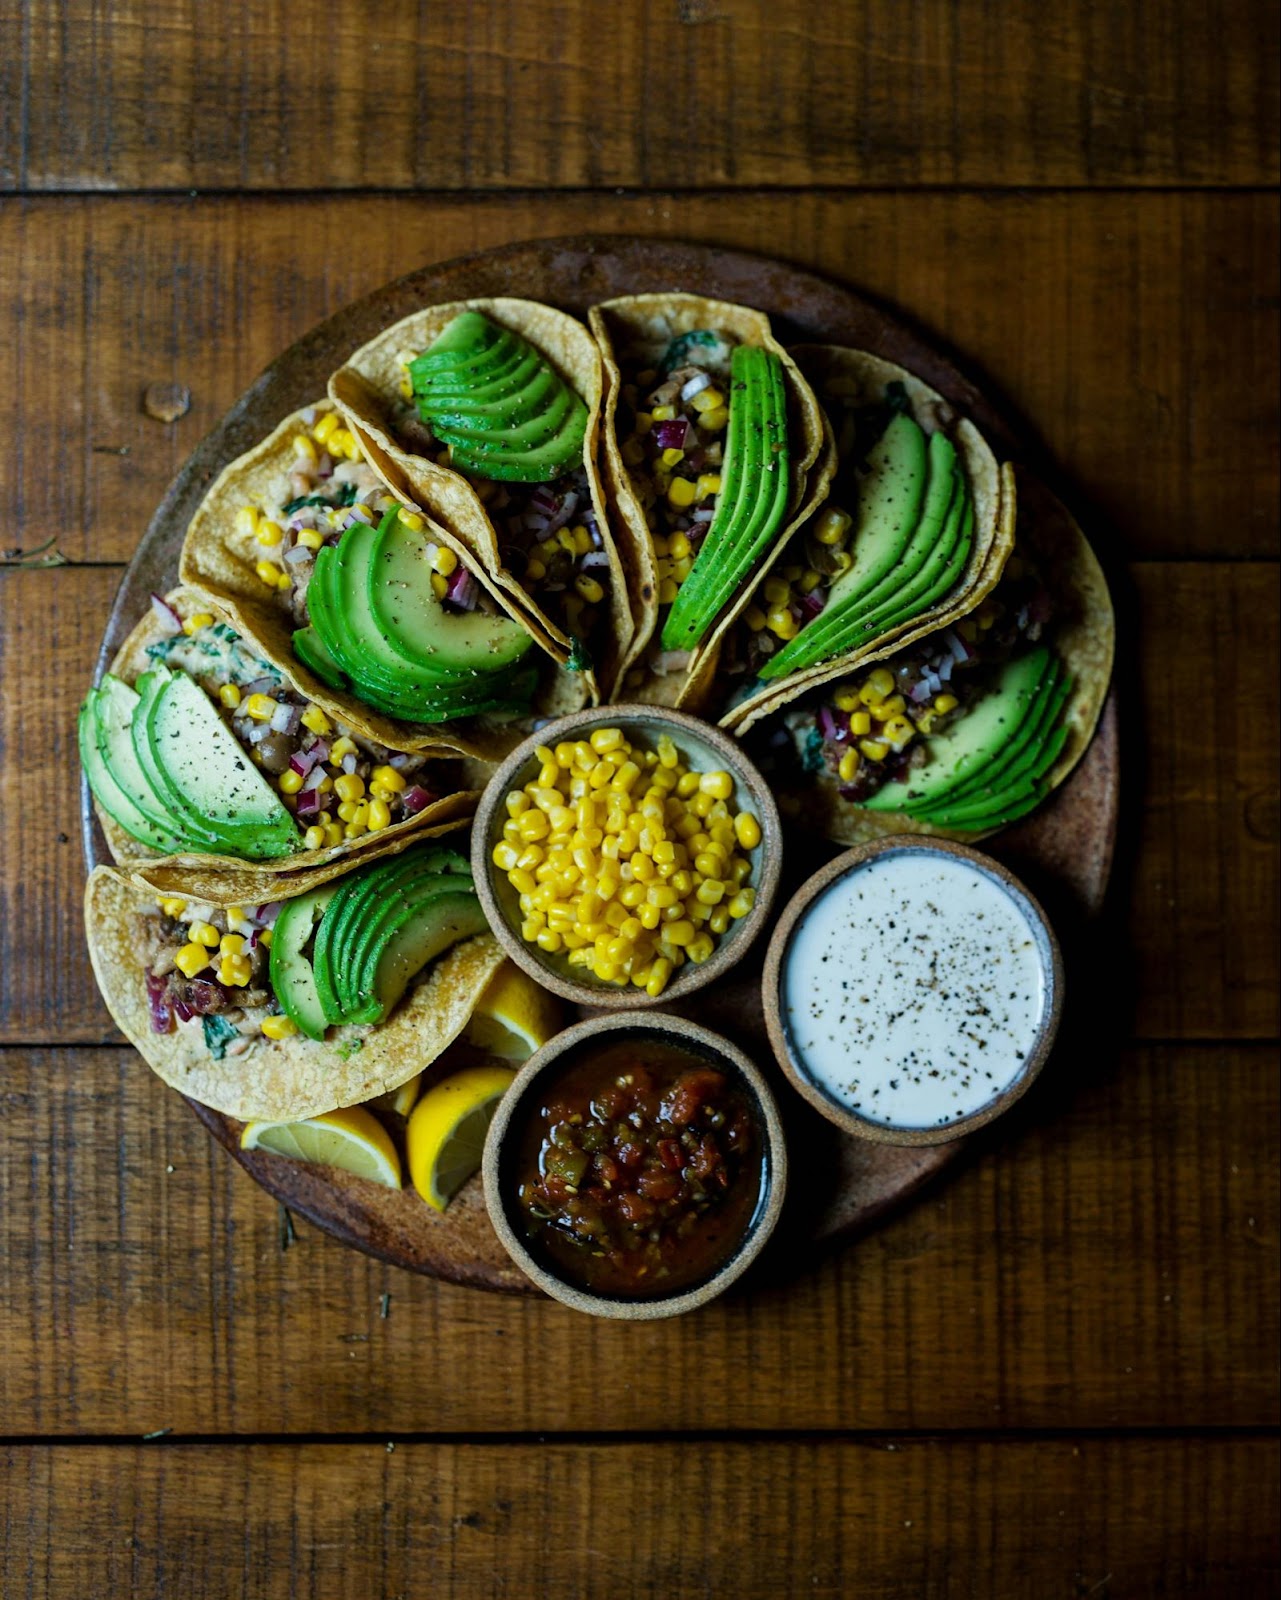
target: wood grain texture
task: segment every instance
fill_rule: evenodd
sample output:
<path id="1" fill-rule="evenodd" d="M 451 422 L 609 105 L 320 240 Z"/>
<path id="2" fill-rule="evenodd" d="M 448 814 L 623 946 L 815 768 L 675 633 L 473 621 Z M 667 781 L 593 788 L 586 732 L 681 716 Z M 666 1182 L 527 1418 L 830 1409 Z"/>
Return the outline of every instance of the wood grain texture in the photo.
<path id="1" fill-rule="evenodd" d="M 184 1600 L 265 1600 L 309 1594 L 340 1600 L 431 1594 L 441 1600 L 571 1595 L 577 1600 L 656 1596 L 894 1600 L 927 1594 L 946 1600 L 1027 1600 L 1027 1596 L 1180 1595 L 1256 1600 L 1276 1594 L 1277 1565 L 1270 1527 L 1279 1480 L 1276 1441 L 1234 1438 L 1212 1443 L 1176 1439 L 1002 1442 L 958 1440 L 474 1445 L 384 1444 L 235 1447 L 12 1448 L 0 1454 L 12 1499 L 0 1572 L 6 1596 L 181 1595 Z"/>
<path id="2" fill-rule="evenodd" d="M 980 1429 L 1267 1426 L 1278 1423 L 1276 1273 L 1278 1080 L 1270 1047 L 1151 1047 L 1112 1055 L 1096 1041 L 1054 1061 L 1033 1092 L 950 1177 L 890 1223 L 821 1264 L 672 1322 L 633 1327 L 592 1321 L 544 1299 L 517 1300 L 436 1283 L 377 1264 L 300 1225 L 298 1242 L 281 1252 L 276 1207 L 210 1141 L 183 1105 L 127 1049 L 13 1050 L 0 1053 L 7 1158 L 0 1170 L 0 1279 L 16 1288 L 0 1303 L 0 1409 L 8 1435 L 140 1434 L 168 1426 L 177 1435 L 841 1429 Z"/>
<path id="3" fill-rule="evenodd" d="M 1272 1038 L 1278 1034 L 1278 859 L 1281 849 L 1277 788 L 1278 702 L 1272 690 L 1278 653 L 1277 571 L 1273 565 L 1209 563 L 1139 564 L 1122 576 L 1122 660 L 1117 672 L 1123 695 L 1123 837 L 1115 895 L 1125 936 L 1090 981 L 1115 1009 L 1119 1027 L 1149 1038 Z M 0 1041 L 93 1042 L 113 1037 L 89 970 L 79 918 L 84 873 L 77 842 L 79 781 L 73 728 L 120 572 L 112 567 L 70 567 L 47 571 L 0 572 L 0 683 L 21 683 L 22 693 L 0 695 L 0 805 L 23 821 L 0 837 Z M 1207 706 L 1216 707 L 1219 737 L 1206 736 Z"/>
<path id="4" fill-rule="evenodd" d="M 1208 5 L 1176 0 L 1155 11 L 1066 0 L 1049 17 L 1038 1 L 941 0 L 657 0 L 645 6 L 501 3 L 392 9 L 362 0 L 338 8 L 302 0 L 289 7 L 262 0 L 229 10 L 215 29 L 194 0 L 74 0 L 55 8 L 28 0 L 9 9 L 0 41 L 0 181 L 12 188 L 452 189 L 825 184 L 907 185 L 1260 184 L 1277 175 L 1276 9 L 1260 0 Z"/>
<path id="5" fill-rule="evenodd" d="M 785 255 L 864 288 L 917 318 L 1047 451 L 1089 513 L 1090 530 L 1111 550 L 1150 557 L 1275 555 L 1281 547 L 1281 482 L 1273 443 L 1278 425 L 1278 200 L 1271 194 L 826 194 L 757 196 L 749 206 L 730 193 L 694 197 L 538 196 L 460 202 L 372 197 L 278 200 L 78 200 L 0 203 L 0 314 L 14 333 L 0 348 L 0 388 L 24 424 L 0 462 L 0 491 L 9 510 L 4 543 L 31 547 L 54 535 L 72 559 L 126 560 L 177 466 L 268 360 L 338 307 L 423 263 L 524 237 L 549 237 L 591 229 L 700 239 Z M 189 413 L 168 425 L 145 415 L 141 396 L 151 382 L 184 384 L 192 393 Z"/>

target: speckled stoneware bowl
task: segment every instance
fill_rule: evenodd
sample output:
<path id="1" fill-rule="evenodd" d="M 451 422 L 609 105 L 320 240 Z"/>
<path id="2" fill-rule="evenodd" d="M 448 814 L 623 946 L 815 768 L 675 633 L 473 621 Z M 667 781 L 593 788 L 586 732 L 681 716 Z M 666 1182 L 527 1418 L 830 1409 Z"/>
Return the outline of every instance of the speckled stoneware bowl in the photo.
<path id="1" fill-rule="evenodd" d="M 575 713 L 545 725 L 516 748 L 499 767 L 484 792 L 472 829 L 472 870 L 477 889 L 492 930 L 512 959 L 537 981 L 565 999 L 586 1007 L 620 1009 L 666 1004 L 714 981 L 741 959 L 767 920 L 778 888 L 782 851 L 782 831 L 775 801 L 767 784 L 736 741 L 711 725 L 684 713 L 647 705 L 621 704 Z M 636 986 L 607 983 L 568 965 L 564 953 L 550 954 L 521 937 L 519 896 L 492 858 L 507 819 L 505 796 L 535 778 L 540 766 L 535 749 L 588 738 L 596 728 L 619 727 L 628 739 L 652 747 L 665 732 L 694 771 L 728 770 L 736 786 L 729 802 L 735 812 L 746 809 L 756 814 L 762 832 L 759 844 L 747 853 L 753 866 L 749 882 L 756 892 L 754 907 L 717 938 L 713 954 L 702 964 L 687 963 L 674 972 L 665 990 L 655 998 Z"/>
<path id="2" fill-rule="evenodd" d="M 733 1284 L 759 1256 L 775 1227 L 782 1209 L 787 1180 L 787 1155 L 782 1125 L 773 1095 L 763 1075 L 745 1054 L 724 1037 L 679 1017 L 651 1011 L 631 1011 L 591 1018 L 557 1035 L 524 1065 L 500 1103 L 487 1135 L 482 1168 L 486 1207 L 495 1231 L 514 1263 L 539 1289 L 577 1311 L 614 1320 L 646 1321 L 674 1317 L 708 1304 Z M 626 1035 L 655 1037 L 711 1057 L 745 1087 L 755 1103 L 764 1166 L 759 1203 L 736 1251 L 713 1274 L 696 1285 L 666 1297 L 635 1299 L 593 1293 L 568 1282 L 532 1253 L 515 1217 L 516 1202 L 510 1168 L 519 1134 L 521 1114 L 542 1085 L 593 1039 L 607 1045 Z"/>
<path id="3" fill-rule="evenodd" d="M 786 906 L 772 935 L 763 973 L 763 1006 L 769 1037 L 778 1061 L 794 1088 L 826 1118 L 847 1133 L 879 1143 L 910 1146 L 940 1145 L 959 1139 L 997 1118 L 1025 1093 L 1040 1072 L 1050 1052 L 1060 1023 L 1064 983 L 1062 960 L 1057 938 L 1039 902 L 1012 872 L 982 852 L 954 842 L 907 835 L 888 837 L 844 852 L 807 880 Z M 1003 1090 L 970 1114 L 940 1126 L 895 1125 L 863 1117 L 839 1101 L 811 1076 L 795 1047 L 784 1013 L 782 986 L 789 945 L 806 912 L 833 883 L 882 856 L 905 852 L 954 858 L 967 863 L 1005 891 L 1024 916 L 1032 930 L 1045 985 L 1045 997 L 1039 1027 L 1018 1074 Z"/>

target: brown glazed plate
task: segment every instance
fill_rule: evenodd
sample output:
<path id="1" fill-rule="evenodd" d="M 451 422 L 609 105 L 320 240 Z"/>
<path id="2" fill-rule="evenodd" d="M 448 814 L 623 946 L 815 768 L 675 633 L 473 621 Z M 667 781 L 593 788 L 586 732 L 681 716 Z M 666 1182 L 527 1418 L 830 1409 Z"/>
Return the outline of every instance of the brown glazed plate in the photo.
<path id="1" fill-rule="evenodd" d="M 702 245 L 616 236 L 584 236 L 525 242 L 425 267 L 336 312 L 272 362 L 189 457 L 166 493 L 122 579 L 98 657 L 99 677 L 155 593 L 174 587 L 185 528 L 216 473 L 325 388 L 329 375 L 381 329 L 426 304 L 493 294 L 540 299 L 582 316 L 592 303 L 616 296 L 678 288 L 768 311 L 781 341 L 846 343 L 910 368 L 975 422 L 1001 457 L 1022 455 L 1017 433 L 931 338 L 875 301 L 847 287 L 769 257 Z M 761 937 L 724 978 L 664 1006 L 726 1036 L 745 1051 L 775 1088 L 793 1160 L 784 1211 L 773 1241 L 752 1273 L 794 1271 L 810 1249 L 851 1237 L 906 1200 L 968 1148 L 966 1141 L 927 1147 L 895 1147 L 842 1134 L 790 1090 L 773 1060 L 761 1006 L 761 971 L 766 939 Z M 496 1291 L 537 1292 L 511 1262 L 488 1221 L 479 1173 L 440 1216 L 408 1189 L 396 1192 L 328 1170 L 239 1149 L 240 1124 L 189 1101 L 211 1133 L 274 1199 L 343 1242 L 408 1270 Z M 1071 964 L 1073 946 L 1087 946 L 1104 901 L 1117 833 L 1119 738 L 1114 690 L 1087 754 L 1066 783 L 1032 817 L 984 843 L 985 852 L 1015 869 L 1048 910 Z M 840 849 L 793 829 L 785 832 L 780 904 Z M 89 867 L 110 860 L 83 782 L 82 834 Z"/>

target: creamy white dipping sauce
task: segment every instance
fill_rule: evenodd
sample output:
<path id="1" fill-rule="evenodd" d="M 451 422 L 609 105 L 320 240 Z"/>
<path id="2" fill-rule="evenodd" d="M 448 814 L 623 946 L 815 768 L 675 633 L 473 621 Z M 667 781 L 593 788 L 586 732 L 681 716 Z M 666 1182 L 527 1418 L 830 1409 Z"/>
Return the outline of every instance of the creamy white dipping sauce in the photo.
<path id="1" fill-rule="evenodd" d="M 961 858 L 909 847 L 879 855 L 835 880 L 807 907 L 788 941 L 780 981 L 784 1027 L 800 1069 L 839 1105 L 872 1122 L 905 1129 L 937 1128 L 979 1112 L 1019 1077 L 1052 999 L 1048 941 L 1030 906 L 998 879 Z"/>

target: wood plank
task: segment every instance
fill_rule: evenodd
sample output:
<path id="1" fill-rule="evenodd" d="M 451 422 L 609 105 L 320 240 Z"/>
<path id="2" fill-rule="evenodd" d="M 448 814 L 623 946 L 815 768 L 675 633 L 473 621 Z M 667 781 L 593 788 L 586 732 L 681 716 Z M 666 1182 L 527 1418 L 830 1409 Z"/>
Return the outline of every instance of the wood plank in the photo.
<path id="1" fill-rule="evenodd" d="M 1183 1595 L 1251 1600 L 1276 1594 L 1277 1558 L 1272 1514 L 1278 1483 L 1278 1447 L 1271 1439 L 1006 1442 L 948 1440 L 634 1444 L 398 1445 L 15 1448 L 0 1454 L 11 1486 L 6 1548 L 0 1559 L 5 1593 L 13 1597 L 141 1594 L 213 1600 L 234 1590 L 248 1600 L 311 1594 L 342 1600 L 423 1593 L 426 1572 L 438 1600 L 482 1595 L 520 1600 L 532 1595 L 812 1596 L 891 1600 L 908 1595 L 1024 1600 L 1026 1596 Z"/>
<path id="2" fill-rule="evenodd" d="M 1094 992 L 1110 995 L 1141 1038 L 1272 1038 L 1281 1031 L 1278 1009 L 1278 820 L 1276 778 L 1278 703 L 1272 689 L 1278 652 L 1277 572 L 1273 565 L 1175 564 L 1139 565 L 1122 577 L 1122 660 L 1117 673 L 1124 697 L 1125 829 L 1116 872 L 1117 946 L 1091 944 L 1098 969 L 1081 976 Z M 0 572 L 0 682 L 22 684 L 22 693 L 0 696 L 0 804 L 24 823 L 0 837 L 0 1041 L 92 1042 L 112 1037 L 110 1021 L 97 998 L 82 940 L 75 713 L 88 683 L 119 568 Z"/>
<path id="3" fill-rule="evenodd" d="M 609 9 L 570 2 L 392 9 L 361 0 L 339 7 L 255 0 L 229 16 L 215 39 L 195 0 L 77 0 L 54 10 L 30 1 L 9 11 L 0 53 L 0 105 L 7 104 L 0 181 L 11 188 L 459 189 L 601 186 L 1262 184 L 1277 176 L 1276 8 L 1265 4 L 1168 4 L 1159 15 L 1065 0 L 1049 22 L 1037 0 L 1008 0 L 1000 6 L 893 0 L 678 0 Z"/>
<path id="4" fill-rule="evenodd" d="M 924 324 L 1050 448 L 1108 546 L 1130 556 L 1259 556 L 1281 551 L 1281 485 L 1274 443 L 1278 425 L 1278 200 L 1273 194 L 826 194 L 670 197 L 562 196 L 454 201 L 358 197 L 299 200 L 73 200 L 0 203 L 0 314 L 14 335 L 0 347 L 0 385 L 19 424 L 0 462 L 0 492 L 9 511 L 4 543 L 31 547 L 54 535 L 72 559 L 126 560 L 180 461 L 264 365 L 326 315 L 422 263 L 525 238 L 607 230 L 686 238 L 785 254 L 897 304 Z M 141 396 L 151 382 L 185 384 L 193 395 L 189 414 L 170 425 L 146 416 Z"/>
<path id="5" fill-rule="evenodd" d="M 281 1251 L 276 1206 L 211 1142 L 185 1108 L 127 1049 L 12 1050 L 2 1053 L 6 1159 L 0 1167 L 0 1280 L 14 1287 L 0 1306 L 0 1427 L 11 1437 L 173 1431 L 175 1435 L 891 1429 L 958 1430 L 1276 1425 L 1278 1420 L 1277 1137 L 1280 1086 L 1269 1047 L 1150 1047 L 1113 1056 L 1092 1037 L 1058 1057 L 1032 1096 L 952 1175 L 898 1218 L 819 1265 L 679 1320 L 635 1326 L 590 1321 L 547 1300 L 507 1298 L 419 1279 L 355 1254 L 300 1223 L 298 1242 Z"/>

